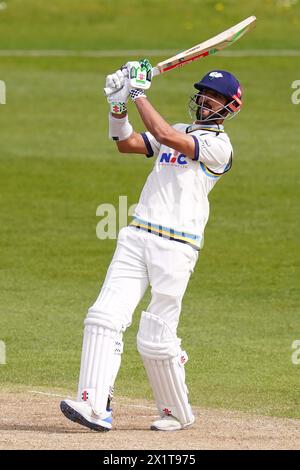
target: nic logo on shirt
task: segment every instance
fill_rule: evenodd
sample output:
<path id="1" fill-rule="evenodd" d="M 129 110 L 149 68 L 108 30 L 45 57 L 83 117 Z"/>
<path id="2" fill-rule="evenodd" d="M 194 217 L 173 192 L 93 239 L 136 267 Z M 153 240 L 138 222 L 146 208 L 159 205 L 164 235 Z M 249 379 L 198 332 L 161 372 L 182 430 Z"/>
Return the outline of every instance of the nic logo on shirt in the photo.
<path id="1" fill-rule="evenodd" d="M 174 153 L 172 152 L 165 152 L 161 154 L 160 159 L 160 163 L 165 164 L 185 165 L 187 164 L 186 157 L 185 155 L 178 152 L 179 151 L 174 151 Z"/>

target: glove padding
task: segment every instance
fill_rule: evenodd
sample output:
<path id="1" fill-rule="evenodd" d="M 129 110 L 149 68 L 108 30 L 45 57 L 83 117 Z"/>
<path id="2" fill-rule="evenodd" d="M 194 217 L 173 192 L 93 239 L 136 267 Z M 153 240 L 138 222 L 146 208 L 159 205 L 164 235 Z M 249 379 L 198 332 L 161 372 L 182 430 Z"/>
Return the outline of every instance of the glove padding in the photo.
<path id="1" fill-rule="evenodd" d="M 151 84 L 152 76 L 152 67 L 150 63 L 147 59 L 141 59 L 143 60 L 128 62 L 126 65 L 128 70 L 129 78 L 130 88 L 145 90 L 150 88 Z"/>

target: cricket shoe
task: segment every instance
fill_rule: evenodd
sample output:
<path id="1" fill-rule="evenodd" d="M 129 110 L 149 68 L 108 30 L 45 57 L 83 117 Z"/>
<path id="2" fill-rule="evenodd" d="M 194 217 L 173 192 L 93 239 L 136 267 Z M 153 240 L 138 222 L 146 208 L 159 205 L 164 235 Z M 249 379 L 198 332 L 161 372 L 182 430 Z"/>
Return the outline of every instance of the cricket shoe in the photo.
<path id="1" fill-rule="evenodd" d="M 88 403 L 84 402 L 79 402 L 67 399 L 60 403 L 60 408 L 65 417 L 74 422 L 75 422 L 92 430 L 100 432 L 105 432 L 109 431 L 112 427 L 112 409 L 107 410 L 107 416 L 104 418 L 100 417 L 93 412 L 92 407 Z"/>
<path id="2" fill-rule="evenodd" d="M 150 429 L 152 430 L 159 431 L 175 431 L 185 429 L 193 424 L 195 420 L 194 415 L 190 423 L 182 425 L 179 420 L 171 415 L 166 415 L 161 418 L 153 422 Z"/>

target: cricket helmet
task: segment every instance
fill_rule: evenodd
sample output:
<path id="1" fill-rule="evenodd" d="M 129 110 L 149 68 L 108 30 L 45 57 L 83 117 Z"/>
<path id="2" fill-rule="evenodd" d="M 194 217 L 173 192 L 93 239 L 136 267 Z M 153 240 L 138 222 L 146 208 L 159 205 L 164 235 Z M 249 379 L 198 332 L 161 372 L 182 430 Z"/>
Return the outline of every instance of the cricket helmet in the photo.
<path id="1" fill-rule="evenodd" d="M 233 74 L 223 70 L 212 70 L 205 75 L 200 81 L 194 84 L 194 86 L 199 92 L 193 97 L 191 97 L 190 110 L 196 112 L 195 105 L 202 106 L 203 108 L 203 103 L 201 104 L 199 99 L 204 97 L 204 90 L 208 89 L 216 92 L 227 98 L 227 102 L 223 109 L 220 110 L 208 119 L 203 120 L 225 119 L 229 119 L 235 116 L 240 111 L 242 104 L 242 90 L 239 82 Z"/>

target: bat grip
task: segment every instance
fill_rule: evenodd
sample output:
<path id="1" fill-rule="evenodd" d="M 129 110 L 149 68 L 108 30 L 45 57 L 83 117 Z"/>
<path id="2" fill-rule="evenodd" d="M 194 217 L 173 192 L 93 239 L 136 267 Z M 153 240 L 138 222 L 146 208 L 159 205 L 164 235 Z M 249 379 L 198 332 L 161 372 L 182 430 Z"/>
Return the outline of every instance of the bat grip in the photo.
<path id="1" fill-rule="evenodd" d="M 160 74 L 160 69 L 159 71 L 158 66 L 157 68 L 156 66 L 152 68 L 152 78 Z"/>

